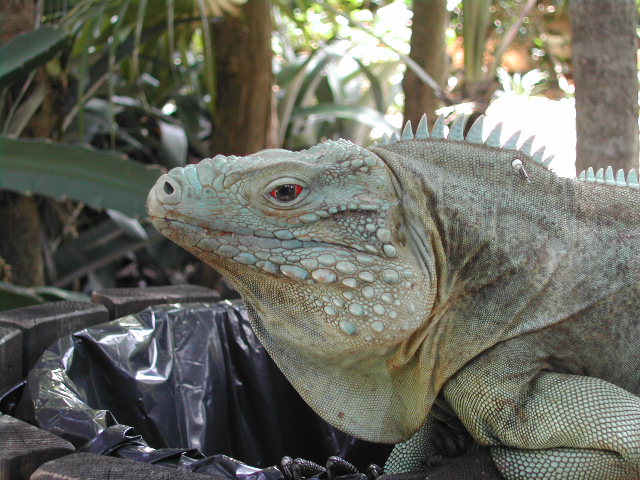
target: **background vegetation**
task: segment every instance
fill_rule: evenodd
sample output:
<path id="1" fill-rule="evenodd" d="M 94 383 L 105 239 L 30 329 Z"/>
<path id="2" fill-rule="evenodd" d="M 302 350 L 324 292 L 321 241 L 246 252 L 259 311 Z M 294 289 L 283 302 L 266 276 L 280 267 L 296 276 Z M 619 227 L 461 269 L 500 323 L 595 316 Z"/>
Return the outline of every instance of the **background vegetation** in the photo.
<path id="1" fill-rule="evenodd" d="M 156 233 L 144 218 L 145 195 L 161 171 L 219 154 L 248 154 L 266 147 L 305 148 L 324 139 L 342 137 L 366 145 L 426 112 L 430 116 L 487 113 L 487 127 L 504 120 L 507 132 L 520 128 L 540 136 L 565 161 L 552 165 L 559 173 L 574 176 L 576 118 L 578 126 L 578 165 L 638 168 L 637 4 L 635 0 L 347 0 L 248 0 L 0 0 L 0 310 L 58 298 L 85 298 L 90 291 L 105 287 L 197 283 L 227 291 L 223 279 Z"/>

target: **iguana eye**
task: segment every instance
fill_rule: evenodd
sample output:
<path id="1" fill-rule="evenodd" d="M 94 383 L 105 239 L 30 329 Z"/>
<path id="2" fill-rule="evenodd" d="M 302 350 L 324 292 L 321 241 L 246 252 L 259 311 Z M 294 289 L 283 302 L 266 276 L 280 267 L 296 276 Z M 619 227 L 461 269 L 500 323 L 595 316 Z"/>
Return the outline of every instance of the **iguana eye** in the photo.
<path id="1" fill-rule="evenodd" d="M 270 195 L 277 200 L 283 202 L 288 202 L 293 200 L 298 197 L 303 190 L 302 186 L 295 184 L 284 184 L 278 186 L 271 190 Z"/>

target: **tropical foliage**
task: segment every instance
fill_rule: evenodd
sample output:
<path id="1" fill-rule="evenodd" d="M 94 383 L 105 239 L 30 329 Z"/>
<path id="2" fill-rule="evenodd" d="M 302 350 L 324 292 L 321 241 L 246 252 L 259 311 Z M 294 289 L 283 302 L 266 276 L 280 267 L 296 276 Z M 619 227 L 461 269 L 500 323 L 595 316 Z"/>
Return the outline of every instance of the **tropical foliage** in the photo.
<path id="1" fill-rule="evenodd" d="M 47 211 L 44 248 L 49 267 L 46 281 L 52 286 L 87 292 L 100 287 L 196 281 L 196 261 L 161 239 L 144 221 L 144 201 L 148 190 L 161 171 L 212 155 L 209 142 L 216 127 L 215 49 L 210 25 L 238 12 L 242 0 L 71 0 L 65 1 L 43 0 L 34 28 L 0 46 L 0 189 L 41 196 L 41 210 Z M 325 138 L 345 137 L 364 144 L 399 126 L 402 115 L 402 76 L 407 64 L 410 12 L 405 3 L 382 0 L 327 0 L 320 2 L 278 0 L 274 2 L 274 91 L 277 110 L 276 143 L 292 149 L 304 148 Z M 488 81 L 497 86 L 495 71 L 503 55 L 514 42 L 526 46 L 529 65 L 548 72 L 547 86 L 555 87 L 565 61 L 548 47 L 550 15 L 557 20 L 564 2 L 507 1 L 450 1 L 451 23 L 448 34 L 453 73 L 446 94 L 457 104 L 478 93 L 472 86 Z M 0 309 L 68 294 L 58 290 L 22 290 L 0 282 Z M 458 53 L 464 52 L 464 65 L 456 65 Z"/>

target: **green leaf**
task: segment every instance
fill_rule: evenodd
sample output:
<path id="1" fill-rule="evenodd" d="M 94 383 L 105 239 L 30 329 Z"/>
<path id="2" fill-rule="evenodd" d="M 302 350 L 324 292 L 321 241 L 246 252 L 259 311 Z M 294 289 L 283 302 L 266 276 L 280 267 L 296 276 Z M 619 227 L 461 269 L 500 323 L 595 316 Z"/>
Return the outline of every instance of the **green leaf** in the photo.
<path id="1" fill-rule="evenodd" d="M 44 298 L 38 295 L 31 289 L 10 284 L 4 282 L 0 282 L 0 311 L 25 307 L 42 303 L 44 302 Z"/>
<path id="2" fill-rule="evenodd" d="M 90 302 L 91 300 L 90 296 L 82 293 L 63 289 L 51 286 L 42 286 L 40 287 L 32 287 L 31 290 L 46 301 L 55 301 L 62 300 L 71 301 Z"/>
<path id="3" fill-rule="evenodd" d="M 19 136 L 45 100 L 46 96 L 50 93 L 46 84 L 40 82 L 35 88 L 31 94 L 27 98 L 17 110 L 14 116 L 6 127 L 6 133 L 12 136 Z"/>
<path id="4" fill-rule="evenodd" d="M 148 167 L 129 160 L 116 153 L 99 151 L 88 147 L 62 144 L 39 140 L 16 139 L 0 136 L 0 188 L 25 193 L 30 192 L 57 198 L 68 198 L 82 202 L 96 209 L 108 208 L 120 211 L 130 216 L 146 216 L 145 205 L 148 192 L 162 172 L 159 168 Z"/>
<path id="5" fill-rule="evenodd" d="M 90 297 L 85 294 L 50 286 L 26 287 L 15 285 L 0 281 L 0 311 L 5 310 L 24 307 L 39 304 L 48 301 L 55 301 L 62 300 L 73 301 L 90 302 Z"/>
<path id="6" fill-rule="evenodd" d="M 490 16 L 489 16 L 491 0 L 463 0 L 464 24 L 464 50 L 465 80 L 468 84 L 472 84 L 481 81 L 483 78 L 482 68 L 484 63 L 484 55 L 489 29 Z"/>
<path id="7" fill-rule="evenodd" d="M 383 114 L 373 108 L 365 106 L 329 104 L 325 103 L 307 107 L 298 107 L 292 112 L 292 117 L 304 117 L 315 116 L 307 121 L 314 122 L 332 120 L 338 118 L 352 120 L 371 127 L 377 127 L 382 128 L 386 131 L 395 131 L 394 127 L 386 121 Z"/>
<path id="8" fill-rule="evenodd" d="M 183 166 L 187 163 L 188 145 L 188 139 L 184 129 L 180 126 L 160 120 L 158 120 L 159 133 L 160 137 L 160 145 L 159 154 L 162 160 L 162 164 L 170 167 Z"/>
<path id="9" fill-rule="evenodd" d="M 128 216 L 116 210 L 108 209 L 105 211 L 109 217 L 125 232 L 131 237 L 135 239 L 144 241 L 149 238 L 147 233 L 144 228 L 137 219 Z"/>
<path id="10" fill-rule="evenodd" d="M 370 90 L 372 94 L 376 108 L 379 112 L 384 112 L 386 108 L 382 91 L 381 79 L 377 77 L 373 73 L 370 68 L 363 64 L 361 60 L 354 57 L 354 59 L 358 64 L 359 68 L 369 81 L 370 85 Z"/>
<path id="11" fill-rule="evenodd" d="M 31 71 L 53 59 L 56 54 L 67 46 L 67 34 L 61 29 L 57 29 L 44 25 L 37 29 L 15 37 L 0 48 L 0 89 L 9 85 L 27 76 Z"/>

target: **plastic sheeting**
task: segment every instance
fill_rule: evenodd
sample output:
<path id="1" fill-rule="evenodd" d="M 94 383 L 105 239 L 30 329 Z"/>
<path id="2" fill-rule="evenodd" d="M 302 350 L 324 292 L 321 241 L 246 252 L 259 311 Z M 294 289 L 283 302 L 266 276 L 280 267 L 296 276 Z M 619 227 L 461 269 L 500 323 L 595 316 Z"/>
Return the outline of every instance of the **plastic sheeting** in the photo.
<path id="1" fill-rule="evenodd" d="M 363 470 L 370 463 L 383 464 L 391 447 L 362 442 L 336 430 L 322 420 L 304 403 L 278 370 L 252 332 L 243 304 L 226 302 L 214 304 L 195 304 L 151 307 L 143 312 L 83 330 L 60 340 L 46 351 L 30 373 L 20 409 L 20 416 L 69 441 L 82 451 L 117 456 L 178 467 L 187 470 L 241 478 L 272 479 L 281 478 L 280 471 L 267 466 L 278 464 L 282 456 L 301 457 L 323 464 L 330 455 L 337 455 L 347 459 Z M 241 463 L 226 456 L 242 459 Z"/>

